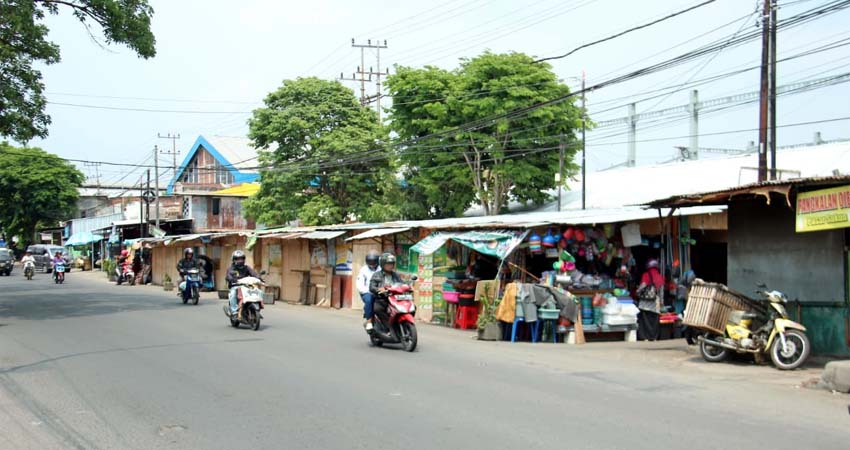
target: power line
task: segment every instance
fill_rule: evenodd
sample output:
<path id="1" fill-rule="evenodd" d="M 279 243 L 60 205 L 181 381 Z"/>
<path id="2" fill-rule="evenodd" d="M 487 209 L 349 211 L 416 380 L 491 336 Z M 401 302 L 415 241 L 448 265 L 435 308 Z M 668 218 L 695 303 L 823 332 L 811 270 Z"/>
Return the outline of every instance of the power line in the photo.
<path id="1" fill-rule="evenodd" d="M 659 23 L 707 5 L 712 3 L 716 0 L 707 0 L 701 3 L 668 15 L 659 19 L 628 29 L 610 36 L 582 45 L 571 50 L 566 53 L 559 56 L 548 57 L 539 59 L 535 62 L 541 62 L 565 58 L 582 49 L 586 48 L 620 37 L 624 35 Z"/>

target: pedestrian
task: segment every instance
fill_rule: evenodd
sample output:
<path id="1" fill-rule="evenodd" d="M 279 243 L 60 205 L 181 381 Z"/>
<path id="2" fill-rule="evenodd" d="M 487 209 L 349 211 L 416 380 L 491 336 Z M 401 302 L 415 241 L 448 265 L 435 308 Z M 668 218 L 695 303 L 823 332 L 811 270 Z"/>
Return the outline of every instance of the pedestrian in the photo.
<path id="1" fill-rule="evenodd" d="M 664 279 L 659 270 L 659 264 L 657 259 L 650 259 L 646 265 L 646 270 L 642 275 L 640 284 L 637 290 L 639 316 L 638 335 L 639 339 L 654 341 L 658 339 L 660 334 L 660 324 L 659 320 L 661 305 L 661 292 L 664 285 Z"/>
<path id="2" fill-rule="evenodd" d="M 356 279 L 356 286 L 359 293 L 364 304 L 364 309 L 363 322 L 364 328 L 368 331 L 374 327 L 372 321 L 374 313 L 373 306 L 374 299 L 373 295 L 370 291 L 370 283 L 373 276 L 378 270 L 380 255 L 376 250 L 370 250 L 365 259 L 366 265 L 361 268 Z"/>

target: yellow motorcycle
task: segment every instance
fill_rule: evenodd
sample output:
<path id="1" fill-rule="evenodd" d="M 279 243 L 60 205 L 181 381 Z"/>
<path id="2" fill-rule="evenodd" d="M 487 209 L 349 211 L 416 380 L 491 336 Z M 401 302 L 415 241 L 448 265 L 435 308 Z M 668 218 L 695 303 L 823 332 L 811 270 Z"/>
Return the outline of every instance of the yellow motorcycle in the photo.
<path id="1" fill-rule="evenodd" d="M 803 365 L 809 356 L 811 350 L 809 340 L 805 333 L 806 327 L 789 319 L 785 306 L 787 298 L 782 292 L 774 291 L 756 291 L 768 303 L 765 310 L 757 312 L 733 311 L 730 316 L 723 335 L 708 333 L 699 337 L 701 355 L 707 362 L 720 362 L 726 360 L 730 352 L 753 354 L 759 362 L 767 352 L 776 368 L 783 370 L 793 370 Z"/>

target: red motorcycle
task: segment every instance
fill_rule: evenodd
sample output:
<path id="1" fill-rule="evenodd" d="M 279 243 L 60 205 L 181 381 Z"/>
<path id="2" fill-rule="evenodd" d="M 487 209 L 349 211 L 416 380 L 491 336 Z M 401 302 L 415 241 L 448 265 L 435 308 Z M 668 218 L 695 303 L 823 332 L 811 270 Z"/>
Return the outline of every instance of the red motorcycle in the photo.
<path id="1" fill-rule="evenodd" d="M 417 333 L 415 325 L 415 308 L 412 286 L 407 284 L 398 284 L 391 286 L 387 286 L 388 306 L 388 311 L 389 318 L 388 323 L 384 323 L 376 313 L 373 328 L 367 332 L 372 344 L 379 347 L 385 343 L 392 344 L 401 344 L 404 350 L 410 352 L 414 351 L 417 345 Z M 417 280 L 414 276 L 412 281 Z"/>

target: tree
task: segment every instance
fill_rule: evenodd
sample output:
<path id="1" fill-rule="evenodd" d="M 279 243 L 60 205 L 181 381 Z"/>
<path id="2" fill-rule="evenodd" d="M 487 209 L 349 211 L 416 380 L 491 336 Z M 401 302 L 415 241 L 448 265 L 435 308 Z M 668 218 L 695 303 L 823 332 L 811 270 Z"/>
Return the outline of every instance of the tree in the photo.
<path id="1" fill-rule="evenodd" d="M 558 80 L 548 64 L 535 63 L 531 57 L 520 53 L 496 54 L 487 52 L 475 58 L 462 60 L 459 68 L 452 71 L 431 67 L 420 69 L 401 67 L 386 82 L 394 101 L 391 110 L 391 128 L 405 145 L 401 152 L 401 160 L 412 191 L 409 197 L 421 202 L 418 212 L 420 216 L 439 217 L 459 216 L 477 202 L 488 215 L 504 212 L 510 201 L 542 203 L 549 198 L 546 191 L 556 186 L 554 175 L 559 167 L 559 142 L 562 134 L 565 141 L 565 174 L 574 173 L 576 166 L 570 162 L 576 150 L 575 130 L 581 127 L 581 112 L 572 99 L 537 108 L 532 106 L 566 96 L 570 93 L 569 88 Z M 525 108 L 530 111 L 520 114 L 508 114 Z"/>
<path id="2" fill-rule="evenodd" d="M 17 235 L 25 242 L 29 242 L 33 239 L 36 229 L 42 226 L 56 226 L 60 220 L 66 219 L 74 213 L 78 196 L 78 187 L 84 182 L 85 176 L 72 165 L 59 157 L 37 148 L 17 148 L 3 141 L 0 145 L 0 228 L 9 236 Z"/>
<path id="3" fill-rule="evenodd" d="M 344 222 L 348 220 L 377 221 L 389 219 L 398 212 L 386 202 L 386 193 L 394 188 L 396 183 L 391 161 L 382 155 L 387 139 L 386 130 L 380 125 L 375 111 L 360 105 L 352 91 L 338 82 L 310 77 L 284 81 L 282 86 L 265 98 L 265 107 L 255 110 L 249 122 L 249 136 L 261 150 L 260 155 L 260 191 L 246 202 L 246 214 L 262 224 L 284 224 L 299 218 L 305 225 L 324 225 Z"/>
<path id="4" fill-rule="evenodd" d="M 61 8 L 67 8 L 86 28 L 95 40 L 91 26 L 92 22 L 101 29 L 106 43 L 126 44 L 142 58 L 152 58 L 155 54 L 155 39 L 150 29 L 150 22 L 153 11 L 146 0 L 0 0 L 0 136 L 9 137 L 19 142 L 26 142 L 35 137 L 47 137 L 50 118 L 45 112 L 46 102 L 41 72 L 33 67 L 35 63 L 48 65 L 60 62 L 59 46 L 47 40 L 48 28 L 41 22 L 46 13 L 58 14 Z"/>

